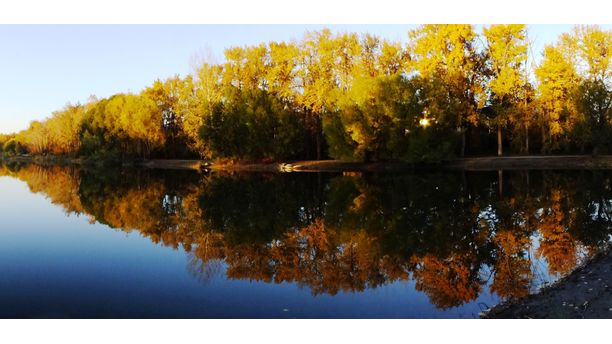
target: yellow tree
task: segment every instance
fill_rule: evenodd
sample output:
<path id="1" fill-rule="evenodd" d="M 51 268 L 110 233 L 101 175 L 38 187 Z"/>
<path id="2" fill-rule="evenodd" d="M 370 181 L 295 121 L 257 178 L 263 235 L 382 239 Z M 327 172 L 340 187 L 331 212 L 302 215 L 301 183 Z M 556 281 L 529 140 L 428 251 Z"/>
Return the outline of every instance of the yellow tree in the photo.
<path id="1" fill-rule="evenodd" d="M 612 31 L 608 30 L 604 30 L 594 24 L 590 26 L 576 26 L 573 31 L 573 42 L 574 53 L 578 53 L 579 59 L 579 64 L 583 77 L 593 80 L 600 80 L 608 84 L 612 81 Z"/>
<path id="2" fill-rule="evenodd" d="M 74 154 L 79 151 L 81 144 L 80 136 L 83 117 L 86 107 L 79 104 L 75 105 L 68 104 L 63 110 L 54 112 L 52 116 L 47 123 L 49 128 L 51 150 L 53 154 Z"/>
<path id="3" fill-rule="evenodd" d="M 32 121 L 28 129 L 21 132 L 17 135 L 17 141 L 22 143 L 26 149 L 29 153 L 38 154 L 45 154 L 49 152 L 50 144 L 50 137 L 49 132 L 46 121 L 41 122 L 39 121 Z"/>
<path id="4" fill-rule="evenodd" d="M 196 134 L 200 127 L 196 128 L 195 133 L 192 132 L 191 122 L 187 123 L 191 116 L 195 114 L 201 118 L 202 114 L 197 114 L 199 109 L 191 109 L 194 107 L 196 94 L 194 88 L 193 77 L 190 75 L 182 79 L 177 75 L 164 81 L 156 80 L 153 85 L 147 88 L 143 91 L 142 96 L 150 99 L 156 104 L 161 112 L 162 118 L 162 127 L 164 132 L 166 145 L 166 153 L 173 157 L 177 157 L 190 151 L 198 152 L 195 142 L 190 134 Z"/>
<path id="5" fill-rule="evenodd" d="M 386 76 L 396 75 L 399 73 L 406 71 L 410 61 L 410 54 L 403 48 L 399 42 L 392 42 L 387 40 L 383 40 L 380 49 L 380 53 L 377 61 L 379 73 Z"/>
<path id="6" fill-rule="evenodd" d="M 489 101 L 494 111 L 495 115 L 493 122 L 497 130 L 498 155 L 502 156 L 502 130 L 515 115 L 518 109 L 517 105 L 523 101 L 520 97 L 525 86 L 526 79 L 525 74 L 525 64 L 527 60 L 527 51 L 526 26 L 521 24 L 513 24 L 511 25 L 493 25 L 484 28 L 483 32 L 486 39 L 487 64 L 489 69 L 490 75 L 489 81 L 490 97 Z"/>
<path id="7" fill-rule="evenodd" d="M 478 118 L 477 111 L 483 100 L 483 90 L 481 80 L 481 59 L 475 48 L 476 34 L 473 29 L 472 25 L 430 25 L 421 26 L 409 32 L 411 40 L 410 50 L 413 64 L 419 76 L 436 86 L 430 100 L 431 104 L 430 109 L 434 109 L 435 113 L 430 113 L 439 121 L 455 128 L 462 133 L 461 148 L 461 155 L 465 155 L 467 125 L 476 124 Z"/>
<path id="8" fill-rule="evenodd" d="M 165 140 L 162 124 L 162 112 L 154 101 L 148 97 L 131 94 L 119 94 L 110 98 L 104 110 L 103 126 L 108 130 L 106 140 L 118 140 L 123 153 L 134 154 L 144 157 L 149 155 L 152 150 L 159 148 L 164 144 Z"/>
<path id="9" fill-rule="evenodd" d="M 358 38 L 353 35 L 342 34 L 335 38 L 335 48 L 338 52 L 337 66 L 334 73 L 337 86 L 334 111 L 326 117 L 325 130 L 329 154 L 335 158 L 357 160 L 371 160 L 397 158 L 402 154 L 393 154 L 404 150 L 408 145 L 404 138 L 410 115 L 406 105 L 414 94 L 408 87 L 407 79 L 402 74 L 406 69 L 407 55 L 399 43 L 391 43 L 387 41 L 381 41 L 378 37 L 367 34 Z"/>
<path id="10" fill-rule="evenodd" d="M 299 56 L 300 52 L 298 47 L 295 43 L 275 42 L 269 43 L 269 63 L 266 69 L 266 80 L 268 80 L 267 90 L 285 102 L 291 102 L 295 101 L 296 93 L 296 82 L 298 70 Z"/>
<path id="11" fill-rule="evenodd" d="M 548 151 L 558 149 L 560 145 L 559 141 L 562 136 L 571 130 L 580 119 L 574 108 L 571 96 L 574 92 L 580 81 L 573 59 L 567 54 L 571 54 L 562 42 L 555 45 L 549 45 L 545 47 L 544 53 L 542 61 L 535 71 L 535 73 L 538 83 L 538 102 L 540 111 L 543 133 L 543 151 Z"/>
<path id="12" fill-rule="evenodd" d="M 612 31 L 604 30 L 597 26 L 578 26 L 570 33 L 566 33 L 561 36 L 556 44 L 545 47 L 543 60 L 536 70 L 536 75 L 539 84 L 538 91 L 544 133 L 543 138 L 544 143 L 543 149 L 548 151 L 560 149 L 562 137 L 568 143 L 573 138 L 575 143 L 581 146 L 581 151 L 589 141 L 595 146 L 599 146 L 596 141 L 600 142 L 603 136 L 608 136 L 599 128 L 608 124 L 600 122 L 599 118 L 606 118 L 608 109 L 598 109 L 598 104 L 592 104 L 595 100 L 590 93 L 595 93 L 603 95 L 609 94 L 611 86 Z"/>
<path id="13" fill-rule="evenodd" d="M 225 50 L 226 63 L 224 64 L 223 75 L 223 84 L 226 86 L 232 86 L 241 89 L 266 89 L 268 83 L 266 79 L 266 74 L 268 55 L 267 45 L 261 44 L 257 46 L 247 47 L 233 47 Z"/>
<path id="14" fill-rule="evenodd" d="M 332 40 L 334 60 L 333 66 L 334 76 L 338 88 L 345 93 L 350 90 L 355 72 L 359 65 L 359 56 L 367 58 L 368 53 L 361 55 L 361 47 L 358 36 L 353 33 L 343 33 L 338 35 Z M 369 43 L 366 39 L 367 44 L 372 48 L 374 43 L 371 38 Z"/>
<path id="15" fill-rule="evenodd" d="M 221 82 L 223 74 L 223 66 L 206 62 L 198 66 L 193 78 L 189 77 L 185 78 L 181 92 L 179 107 L 183 117 L 183 132 L 186 137 L 189 148 L 196 152 L 202 157 L 210 157 L 210 150 L 207 144 L 202 138 L 200 133 L 205 117 L 210 116 L 216 104 L 220 103 L 222 98 L 222 86 Z"/>
<path id="16" fill-rule="evenodd" d="M 322 154 L 322 143 L 323 135 L 322 121 L 324 113 L 332 110 L 335 106 L 337 95 L 337 86 L 334 73 L 336 60 L 335 51 L 335 42 L 329 29 L 325 29 L 317 32 L 308 32 L 300 43 L 300 50 L 298 76 L 299 83 L 297 86 L 299 90 L 297 98 L 297 102 L 302 111 L 306 114 L 309 128 L 315 142 L 316 158 L 321 160 Z"/>

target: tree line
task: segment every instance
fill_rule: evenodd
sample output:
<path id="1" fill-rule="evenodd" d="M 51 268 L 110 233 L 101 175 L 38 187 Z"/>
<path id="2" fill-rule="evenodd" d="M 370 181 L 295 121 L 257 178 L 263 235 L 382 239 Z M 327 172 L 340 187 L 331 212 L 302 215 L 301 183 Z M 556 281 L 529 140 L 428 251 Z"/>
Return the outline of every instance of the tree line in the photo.
<path id="1" fill-rule="evenodd" d="M 13 135 L 0 135 L 0 146 L 5 154 L 47 154 L 116 159 L 137 158 L 226 158 L 254 161 L 331 158 L 361 161 L 438 161 L 454 156 L 495 154 L 606 153 L 612 151 L 612 76 L 611 55 L 612 31 L 595 26 L 576 26 L 571 32 L 563 33 L 556 42 L 545 47 L 539 65 L 534 64 L 526 25 L 486 25 L 479 34 L 473 25 L 422 25 L 408 32 L 407 44 L 383 39 L 372 34 L 334 33 L 327 29 L 305 33 L 300 40 L 227 48 L 224 63 L 202 62 L 191 75 L 156 81 L 139 93 L 120 93 L 104 99 L 93 97 L 83 104 L 69 104 L 44 121 L 33 121 L 27 129 Z"/>

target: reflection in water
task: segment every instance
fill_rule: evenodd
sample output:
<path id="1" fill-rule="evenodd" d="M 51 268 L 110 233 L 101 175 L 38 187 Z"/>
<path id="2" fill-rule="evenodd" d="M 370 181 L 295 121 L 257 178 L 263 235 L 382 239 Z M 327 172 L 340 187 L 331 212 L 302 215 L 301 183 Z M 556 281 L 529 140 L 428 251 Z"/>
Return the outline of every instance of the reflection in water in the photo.
<path id="1" fill-rule="evenodd" d="M 609 171 L 469 173 L 432 172 L 403 175 L 366 175 L 292 174 L 274 175 L 204 176 L 191 172 L 165 172 L 144 170 L 90 171 L 67 167 L 27 165 L 0 168 L 0 175 L 9 175 L 26 182 L 32 192 L 45 194 L 51 202 L 62 206 L 67 213 L 85 214 L 93 220 L 123 231 L 137 231 L 154 242 L 190 252 L 189 271 L 204 282 L 224 272 L 227 278 L 278 283 L 291 282 L 308 289 L 314 294 L 334 295 L 340 292 L 357 292 L 399 281 L 414 281 L 416 289 L 427 294 L 431 303 L 441 309 L 452 308 L 477 299 L 484 290 L 505 299 L 524 297 L 547 280 L 567 274 L 586 256 L 593 254 L 607 242 L 611 233 L 612 199 Z"/>

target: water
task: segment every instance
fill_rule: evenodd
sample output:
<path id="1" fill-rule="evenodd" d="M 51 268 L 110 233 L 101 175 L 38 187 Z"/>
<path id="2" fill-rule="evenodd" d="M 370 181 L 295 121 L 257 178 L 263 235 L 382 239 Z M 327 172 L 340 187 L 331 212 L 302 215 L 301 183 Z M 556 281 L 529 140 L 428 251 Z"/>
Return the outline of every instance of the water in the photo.
<path id="1" fill-rule="evenodd" d="M 294 174 L 202 175 L 196 172 L 131 169 L 101 170 L 25 165 L 0 168 L 0 317 L 21 318 L 474 318 L 484 309 L 507 299 L 524 297 L 573 270 L 582 261 L 605 246 L 612 232 L 612 172 L 594 171 L 417 172 L 409 174 Z"/>

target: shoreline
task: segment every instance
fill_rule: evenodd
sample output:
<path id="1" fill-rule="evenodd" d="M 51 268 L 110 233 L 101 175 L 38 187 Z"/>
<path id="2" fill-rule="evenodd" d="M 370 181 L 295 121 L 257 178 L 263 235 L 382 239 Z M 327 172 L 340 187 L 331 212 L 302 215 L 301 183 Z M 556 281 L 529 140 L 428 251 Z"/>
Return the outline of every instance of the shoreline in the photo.
<path id="1" fill-rule="evenodd" d="M 521 299 L 504 302 L 493 307 L 482 314 L 480 318 L 491 319 L 571 319 L 590 318 L 595 319 L 612 318 L 612 250 L 608 248 L 589 259 L 566 276 L 549 286 L 543 288 L 538 292 Z"/>
<path id="2" fill-rule="evenodd" d="M 587 155 L 547 155 L 545 156 L 531 155 L 529 156 L 488 157 L 477 157 L 459 158 L 447 161 L 447 166 L 451 168 L 456 168 L 469 171 L 508 170 L 519 170 L 532 169 L 536 170 L 549 169 L 612 169 L 612 155 L 601 155 L 597 156 Z"/>
<path id="3" fill-rule="evenodd" d="M 154 169 L 174 169 L 219 172 L 277 172 L 281 173 L 300 172 L 404 172 L 427 169 L 437 169 L 475 171 L 521 170 L 612 169 L 612 155 L 593 156 L 587 155 L 574 155 L 542 156 L 532 155 L 533 156 L 483 157 L 475 157 L 459 158 L 433 163 L 381 162 L 357 162 L 334 160 L 305 160 L 269 163 L 233 162 L 213 162 L 205 160 L 173 159 L 147 159 L 143 160 L 135 159 L 117 162 L 119 166 L 135 166 Z M 99 164 L 82 158 L 74 158 L 54 156 L 17 156 L 13 157 L 1 157 L 0 161 L 12 163 L 65 164 L 71 164 L 89 166 L 95 166 Z"/>

